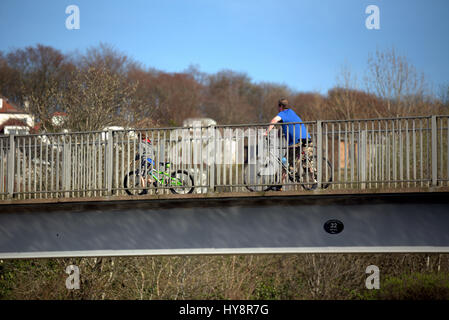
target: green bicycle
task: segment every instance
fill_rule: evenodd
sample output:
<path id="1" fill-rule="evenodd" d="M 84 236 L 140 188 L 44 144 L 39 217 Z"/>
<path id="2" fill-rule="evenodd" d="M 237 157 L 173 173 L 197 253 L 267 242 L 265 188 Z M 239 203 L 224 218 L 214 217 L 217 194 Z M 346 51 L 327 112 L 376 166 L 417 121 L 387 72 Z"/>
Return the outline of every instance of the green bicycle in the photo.
<path id="1" fill-rule="evenodd" d="M 148 193 L 148 189 L 153 185 L 157 194 L 157 187 L 160 185 L 170 187 L 169 190 L 175 194 L 189 194 L 193 192 L 194 188 L 194 181 L 192 176 L 185 170 L 180 170 L 170 171 L 171 164 L 168 162 L 159 164 L 166 168 L 162 171 L 154 169 L 154 161 L 150 158 L 142 157 L 140 163 L 140 168 L 130 172 L 124 177 L 124 186 L 125 190 L 128 195 L 143 195 Z"/>

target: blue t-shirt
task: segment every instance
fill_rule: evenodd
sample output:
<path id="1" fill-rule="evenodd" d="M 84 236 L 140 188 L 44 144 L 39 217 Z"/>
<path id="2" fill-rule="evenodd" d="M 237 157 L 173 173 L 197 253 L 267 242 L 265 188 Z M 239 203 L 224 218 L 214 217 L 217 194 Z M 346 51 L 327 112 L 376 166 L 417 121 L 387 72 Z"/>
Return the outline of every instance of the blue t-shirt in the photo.
<path id="1" fill-rule="evenodd" d="M 305 139 L 309 138 L 310 140 L 310 135 L 308 135 L 306 127 L 304 124 L 291 124 L 287 125 L 282 125 L 284 135 L 288 135 L 287 137 L 288 145 L 292 145 L 298 143 L 301 139 Z M 279 112 L 278 115 L 281 118 L 283 123 L 296 122 L 302 122 L 301 118 L 291 109 L 286 109 L 286 110 Z"/>

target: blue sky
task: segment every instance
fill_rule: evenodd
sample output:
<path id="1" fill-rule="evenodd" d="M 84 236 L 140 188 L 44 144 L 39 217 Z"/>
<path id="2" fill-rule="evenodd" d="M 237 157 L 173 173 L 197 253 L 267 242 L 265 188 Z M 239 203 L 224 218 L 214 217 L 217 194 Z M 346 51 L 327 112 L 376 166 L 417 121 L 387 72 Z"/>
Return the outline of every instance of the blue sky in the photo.
<path id="1" fill-rule="evenodd" d="M 195 64 L 204 72 L 213 73 L 225 69 L 244 72 L 255 82 L 273 82 L 287 85 L 297 91 L 318 91 L 324 93 L 336 83 L 336 77 L 344 63 L 361 79 L 366 71 L 368 55 L 377 49 L 384 50 L 394 46 L 398 54 L 403 55 L 435 86 L 449 83 L 449 1 L 445 0 L 285 0 L 133 0 L 129 1 L 79 0 L 0 0 L 0 51 L 7 51 L 39 43 L 57 48 L 66 53 L 84 50 L 101 42 L 107 43 L 146 66 L 169 72 L 180 72 Z M 380 12 L 380 30 L 368 30 L 365 26 L 366 15 L 365 10 L 368 5 L 378 5 Z M 78 5 L 80 12 L 80 30 L 68 30 L 64 24 L 68 15 L 65 11 L 68 5 Z"/>

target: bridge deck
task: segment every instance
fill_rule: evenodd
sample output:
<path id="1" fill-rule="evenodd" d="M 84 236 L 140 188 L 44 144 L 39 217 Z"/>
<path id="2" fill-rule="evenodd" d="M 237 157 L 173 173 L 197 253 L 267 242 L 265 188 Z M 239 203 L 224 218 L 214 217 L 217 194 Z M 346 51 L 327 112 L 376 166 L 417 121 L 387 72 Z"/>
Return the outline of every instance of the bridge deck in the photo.
<path id="1" fill-rule="evenodd" d="M 366 189 L 346 189 L 328 190 L 300 191 L 277 191 L 255 192 L 236 192 L 214 193 L 192 194 L 163 194 L 159 195 L 121 196 L 81 197 L 36 199 L 27 199 L 21 200 L 12 198 L 10 199 L 0 200 L 0 214 L 6 206 L 22 204 L 43 204 L 62 203 L 99 202 L 108 201 L 113 202 L 155 200 L 193 199 L 197 200 L 206 199 L 246 198 L 275 197 L 288 197 L 295 196 L 308 198 L 313 197 L 346 196 L 371 195 L 409 195 L 419 193 L 429 193 L 433 194 L 440 193 L 449 193 L 449 187 L 417 187 L 413 188 L 410 187 L 406 188 L 398 188 Z"/>
<path id="2" fill-rule="evenodd" d="M 45 202 L 31 200 L 4 202 L 0 205 L 0 258 L 20 258 L 96 256 L 212 254 L 286 253 L 319 252 L 449 252 L 449 196 L 449 191 L 416 190 L 412 193 L 409 188 L 406 192 L 384 193 L 360 192 L 356 194 L 345 194 L 336 192 L 297 194 L 282 192 L 231 194 L 213 194 L 206 198 L 202 195 L 152 197 L 85 199 L 52 199 Z M 336 220 L 341 226 L 338 234 L 325 227 Z"/>

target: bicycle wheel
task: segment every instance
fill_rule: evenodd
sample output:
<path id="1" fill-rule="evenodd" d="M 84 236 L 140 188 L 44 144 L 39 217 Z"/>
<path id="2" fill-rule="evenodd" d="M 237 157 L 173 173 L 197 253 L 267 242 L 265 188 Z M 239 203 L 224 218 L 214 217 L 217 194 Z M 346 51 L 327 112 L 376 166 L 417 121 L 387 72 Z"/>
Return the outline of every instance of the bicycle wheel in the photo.
<path id="1" fill-rule="evenodd" d="M 305 190 L 315 190 L 318 186 L 318 160 L 317 156 L 312 156 L 312 158 L 305 159 L 302 161 L 302 165 L 298 166 L 298 171 L 295 176 L 295 182 L 300 182 L 302 186 Z M 321 188 L 325 189 L 329 187 L 330 183 L 332 180 L 332 167 L 330 163 L 327 159 L 323 157 L 321 166 L 322 170 L 321 179 Z"/>
<path id="2" fill-rule="evenodd" d="M 132 171 L 127 174 L 124 179 L 124 186 L 125 190 L 128 195 L 142 195 L 147 193 L 148 191 L 145 177 L 141 174 L 139 170 L 135 170 L 137 171 Z M 140 188 L 145 188 L 143 189 Z"/>
<path id="3" fill-rule="evenodd" d="M 322 182 L 321 187 L 324 189 L 328 188 L 330 185 L 330 181 L 331 183 L 333 178 L 332 174 L 333 172 L 331 163 L 325 158 L 323 158 L 322 161 L 322 175 L 321 180 Z"/>
<path id="4" fill-rule="evenodd" d="M 193 192 L 194 190 L 194 182 L 193 178 L 187 171 L 183 170 L 177 170 L 171 174 L 170 187 L 171 185 L 170 191 L 175 194 L 189 194 Z"/>
<path id="5" fill-rule="evenodd" d="M 267 166 L 255 164 L 251 164 L 245 163 L 244 166 L 244 182 L 245 186 L 249 191 L 253 192 L 264 191 L 268 191 L 272 189 L 276 183 L 277 174 L 273 172 L 267 172 L 268 170 Z"/>

